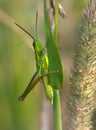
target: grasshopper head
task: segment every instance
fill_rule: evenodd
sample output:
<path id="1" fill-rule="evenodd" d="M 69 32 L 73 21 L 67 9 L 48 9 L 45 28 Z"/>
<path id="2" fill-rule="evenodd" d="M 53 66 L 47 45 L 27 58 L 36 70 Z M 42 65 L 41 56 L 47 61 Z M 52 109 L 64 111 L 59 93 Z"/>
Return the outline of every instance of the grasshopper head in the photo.
<path id="1" fill-rule="evenodd" d="M 33 41 L 33 45 L 35 52 L 40 54 L 42 53 L 44 52 L 42 52 L 44 47 L 43 46 L 41 42 L 38 40 L 36 39 Z"/>

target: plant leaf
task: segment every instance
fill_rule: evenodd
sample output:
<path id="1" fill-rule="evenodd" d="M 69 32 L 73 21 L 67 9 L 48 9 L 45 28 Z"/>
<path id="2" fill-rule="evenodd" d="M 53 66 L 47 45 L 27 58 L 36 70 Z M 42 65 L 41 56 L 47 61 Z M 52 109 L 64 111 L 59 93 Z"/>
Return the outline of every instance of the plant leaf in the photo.
<path id="1" fill-rule="evenodd" d="M 44 0 L 44 19 L 45 27 L 45 31 L 47 46 L 47 50 L 49 63 L 48 70 L 50 72 L 54 71 L 58 72 L 57 71 L 59 72 L 55 74 L 48 75 L 48 79 L 50 84 L 53 88 L 54 89 L 60 89 L 63 85 L 63 70 L 60 57 L 59 53 L 52 35 L 50 24 L 47 10 L 46 1 L 47 0 Z"/>

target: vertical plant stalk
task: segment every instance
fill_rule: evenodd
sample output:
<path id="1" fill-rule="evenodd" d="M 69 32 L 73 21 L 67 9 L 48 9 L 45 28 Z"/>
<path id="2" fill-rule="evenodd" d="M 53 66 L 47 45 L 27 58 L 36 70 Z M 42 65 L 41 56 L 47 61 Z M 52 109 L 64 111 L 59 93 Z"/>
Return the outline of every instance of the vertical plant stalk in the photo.
<path id="1" fill-rule="evenodd" d="M 95 120 L 94 118 L 93 120 L 93 112 L 94 112 L 96 108 L 96 103 L 95 105 L 96 100 L 94 100 L 94 99 L 96 92 L 96 1 L 94 0 L 89 0 L 87 8 L 84 10 L 80 27 L 80 31 L 78 40 L 75 46 L 74 64 L 73 66 L 71 82 L 70 95 L 68 103 L 69 116 L 68 125 L 68 130 L 89 130 L 94 129 L 93 127 Z"/>
<path id="2" fill-rule="evenodd" d="M 59 90 L 54 90 L 54 94 L 53 105 L 53 109 L 54 123 L 54 130 L 62 130 L 62 125 L 61 112 L 60 99 L 60 97 Z"/>
<path id="3" fill-rule="evenodd" d="M 61 110 L 60 97 L 59 90 L 54 90 L 53 92 L 54 94 L 53 99 L 54 97 L 53 102 L 53 109 L 54 123 L 54 130 L 62 130 L 62 123 L 61 114 Z M 55 10 L 54 19 L 55 27 L 54 34 L 54 38 L 57 48 L 58 46 L 58 24 L 59 26 L 58 21 L 59 23 L 58 14 L 58 10 L 59 0 L 55 0 Z"/>
<path id="4" fill-rule="evenodd" d="M 59 23 L 59 19 L 58 10 L 59 0 L 55 0 L 55 9 L 54 20 L 55 24 L 54 37 L 56 45 L 57 47 L 58 45 L 58 31 Z"/>
<path id="5" fill-rule="evenodd" d="M 48 76 L 48 80 L 50 85 L 52 86 L 53 92 L 53 107 L 54 123 L 54 130 L 62 130 L 61 114 L 61 110 L 60 101 L 59 89 L 63 86 L 63 73 L 62 66 L 59 54 L 57 48 L 55 44 L 57 43 L 58 45 L 58 38 L 54 39 L 56 38 L 53 39 L 53 38 L 50 25 L 47 9 L 46 2 L 46 0 L 44 0 L 44 18 L 45 28 L 45 32 L 47 47 L 47 51 L 49 62 L 48 71 L 50 72 L 54 70 L 57 71 L 58 69 L 59 73 L 55 75 L 50 77 L 51 76 Z M 55 10 L 57 11 L 57 14 L 54 15 L 58 15 L 58 2 L 55 1 L 55 6 L 56 6 Z M 55 25 L 56 27 L 55 26 L 56 37 L 58 37 L 58 27 L 57 25 L 59 24 Z M 57 18 L 56 19 L 54 18 L 55 20 L 53 21 L 57 20 L 56 23 L 57 23 L 58 16 L 53 16 Z M 56 4 L 57 2 L 57 6 Z"/>

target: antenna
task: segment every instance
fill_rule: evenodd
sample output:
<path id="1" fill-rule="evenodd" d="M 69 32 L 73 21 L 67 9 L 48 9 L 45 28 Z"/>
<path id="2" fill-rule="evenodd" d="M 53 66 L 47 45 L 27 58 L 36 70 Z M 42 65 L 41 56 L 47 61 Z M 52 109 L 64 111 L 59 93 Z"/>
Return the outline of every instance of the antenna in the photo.
<path id="1" fill-rule="evenodd" d="M 38 11 L 37 9 L 36 16 L 36 23 L 35 27 L 36 31 L 36 39 L 37 37 L 37 27 L 38 15 Z"/>
<path id="2" fill-rule="evenodd" d="M 36 39 L 31 35 L 33 34 L 31 34 L 25 29 L 20 25 L 19 24 L 15 22 L 16 25 L 22 30 L 26 33 L 33 39 Z"/>

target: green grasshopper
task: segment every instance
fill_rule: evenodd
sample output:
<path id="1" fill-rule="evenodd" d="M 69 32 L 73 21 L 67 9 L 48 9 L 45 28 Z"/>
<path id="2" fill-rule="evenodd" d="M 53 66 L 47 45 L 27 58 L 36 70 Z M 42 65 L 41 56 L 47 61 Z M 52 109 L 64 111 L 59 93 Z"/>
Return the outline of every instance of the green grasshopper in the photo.
<path id="1" fill-rule="evenodd" d="M 31 34 L 20 25 L 17 23 L 15 23 L 15 24 L 30 36 L 33 40 L 33 45 L 35 53 L 36 64 L 37 70 L 33 76 L 27 87 L 23 93 L 19 98 L 19 101 L 23 101 L 29 93 L 35 86 L 41 78 L 45 91 L 46 94 L 48 99 L 49 99 L 52 104 L 53 100 L 53 90 L 51 86 L 51 85 L 48 84 L 48 75 L 53 73 L 57 73 L 57 70 L 55 71 L 52 70 L 52 72 L 48 72 L 48 67 L 49 63 L 47 55 L 45 53 L 45 46 L 38 40 L 36 39 L 38 38 L 33 37 L 32 34 Z"/>

